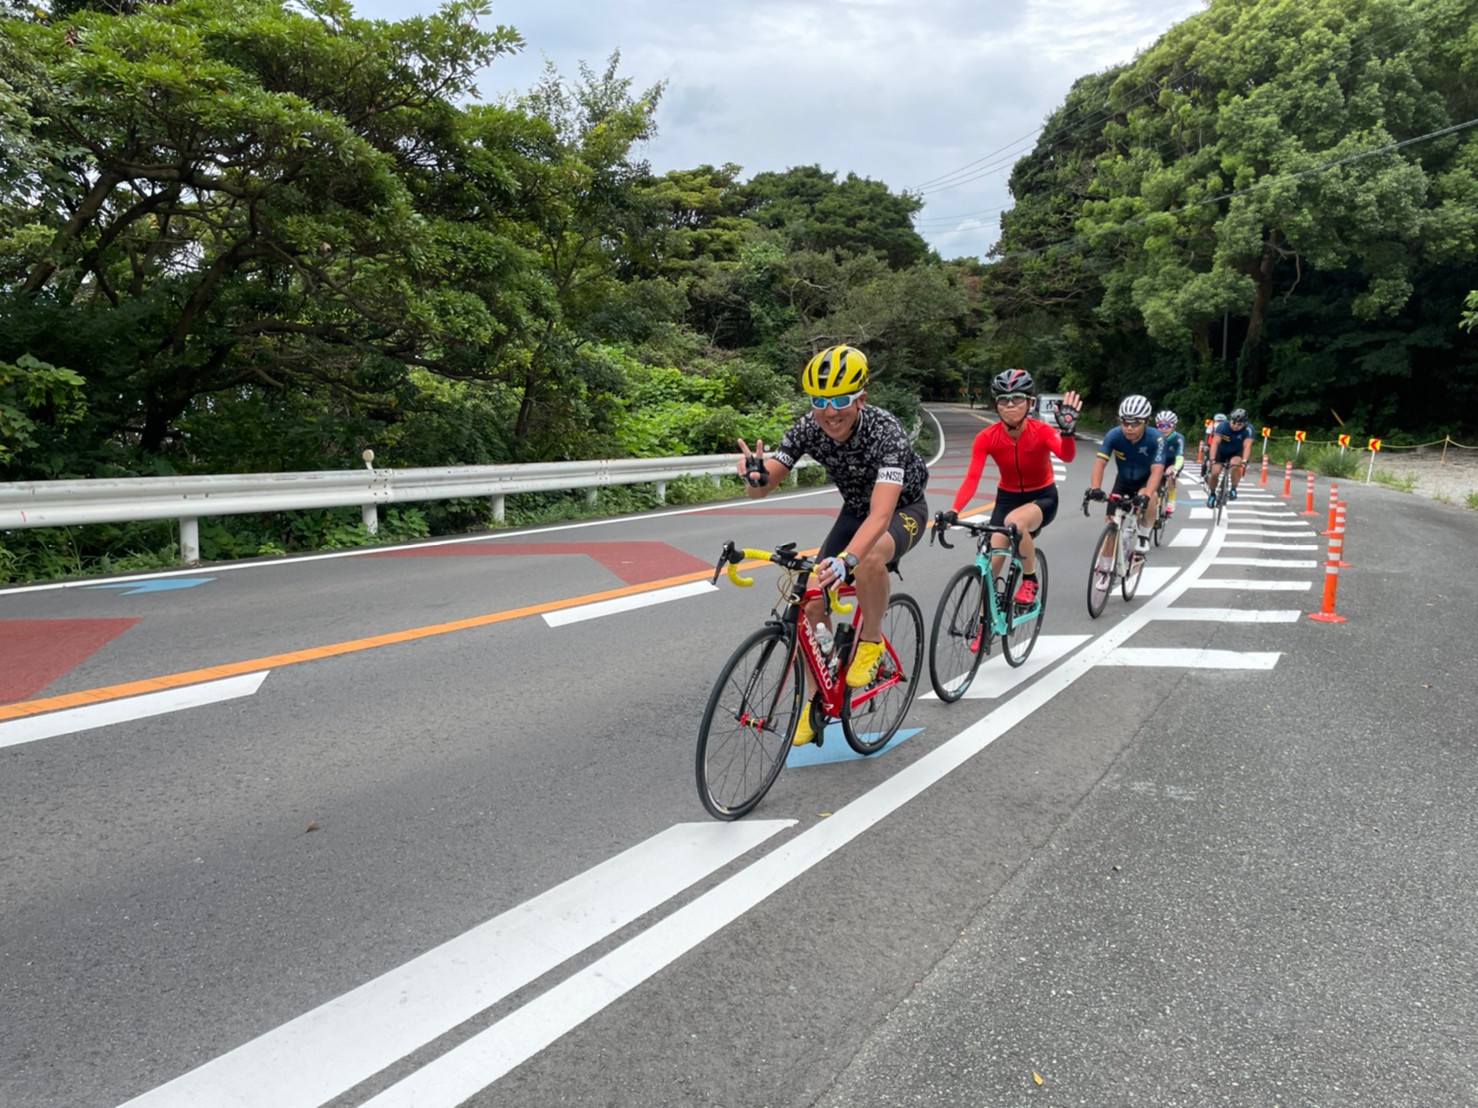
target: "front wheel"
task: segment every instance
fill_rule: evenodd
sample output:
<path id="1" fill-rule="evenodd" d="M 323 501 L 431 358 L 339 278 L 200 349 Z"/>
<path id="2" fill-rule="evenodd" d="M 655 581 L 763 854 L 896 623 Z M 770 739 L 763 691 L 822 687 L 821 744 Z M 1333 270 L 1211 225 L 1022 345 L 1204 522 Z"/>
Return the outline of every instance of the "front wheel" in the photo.
<path id="1" fill-rule="evenodd" d="M 879 628 L 882 634 L 883 652 L 874 681 L 861 688 L 848 690 L 850 695 L 843 703 L 841 722 L 846 741 L 858 753 L 868 755 L 881 750 L 893 736 L 901 724 L 915 695 L 922 672 L 924 647 L 924 624 L 919 604 L 908 594 L 894 594 L 891 599 Z"/>
<path id="2" fill-rule="evenodd" d="M 1132 551 L 1127 557 L 1128 565 L 1124 575 L 1120 581 L 1121 591 L 1125 601 L 1132 600 L 1137 591 L 1145 559 L 1143 555 L 1139 552 L 1135 541 Z"/>
<path id="3" fill-rule="evenodd" d="M 939 700 L 949 703 L 957 701 L 970 686 L 985 654 L 989 648 L 989 634 L 982 575 L 974 564 L 961 567 L 951 578 L 940 598 L 933 618 L 929 660 L 931 684 Z"/>
<path id="4" fill-rule="evenodd" d="M 1037 592 L 1034 602 L 1029 605 L 1018 605 L 1008 597 L 1009 612 L 1006 631 L 1002 636 L 1003 653 L 1009 666 L 1018 667 L 1024 663 L 1034 647 L 1040 632 L 1048 596 L 1048 570 L 1045 555 L 1039 547 L 1035 553 L 1037 581 Z M 1013 569 L 1012 578 L 1017 579 Z"/>
<path id="5" fill-rule="evenodd" d="M 713 817 L 732 821 L 746 815 L 760 802 L 781 771 L 791 747 L 791 736 L 803 705 L 804 683 L 799 658 L 788 630 L 773 623 L 750 634 L 727 660 L 711 693 L 700 726 L 696 755 L 696 780 L 701 801 Z"/>
<path id="6" fill-rule="evenodd" d="M 1098 618 L 1102 613 L 1113 584 L 1118 530 L 1116 525 L 1110 521 L 1106 526 L 1094 548 L 1089 574 L 1087 597 L 1088 612 L 1091 618 Z"/>

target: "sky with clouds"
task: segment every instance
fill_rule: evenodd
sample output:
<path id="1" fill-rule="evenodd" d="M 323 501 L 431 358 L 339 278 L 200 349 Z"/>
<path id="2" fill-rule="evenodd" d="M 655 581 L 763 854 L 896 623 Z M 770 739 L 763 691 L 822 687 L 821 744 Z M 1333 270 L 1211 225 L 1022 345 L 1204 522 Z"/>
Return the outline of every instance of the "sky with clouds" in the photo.
<path id="1" fill-rule="evenodd" d="M 657 116 L 658 135 L 639 151 L 656 172 L 736 162 L 744 180 L 760 172 L 814 164 L 842 178 L 849 172 L 885 183 L 892 191 L 921 190 L 927 204 L 914 220 L 918 230 L 944 258 L 984 256 L 999 235 L 999 213 L 1011 203 L 1006 184 L 1014 160 L 1031 150 L 1040 128 L 1077 78 L 1130 60 L 1172 26 L 1205 8 L 1201 0 L 625 0 L 494 0 L 488 24 L 515 28 L 527 44 L 518 55 L 494 61 L 480 81 L 483 100 L 496 101 L 534 86 L 548 58 L 568 79 L 578 77 L 580 61 L 601 72 L 613 51 L 621 51 L 620 75 L 632 78 L 634 93 L 665 81 Z M 436 0 L 351 0 L 357 16 L 396 19 L 437 8 Z"/>

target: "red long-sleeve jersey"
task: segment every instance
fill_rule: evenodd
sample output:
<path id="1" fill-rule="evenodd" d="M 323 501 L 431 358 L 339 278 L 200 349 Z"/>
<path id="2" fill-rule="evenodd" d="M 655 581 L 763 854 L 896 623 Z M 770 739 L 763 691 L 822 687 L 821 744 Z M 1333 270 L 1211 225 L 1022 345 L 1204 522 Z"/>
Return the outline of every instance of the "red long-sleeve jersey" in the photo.
<path id="1" fill-rule="evenodd" d="M 976 493 L 986 459 L 993 459 L 1000 473 L 999 488 L 1006 491 L 1023 492 L 1045 488 L 1055 482 L 1050 457 L 1052 453 L 1066 463 L 1075 459 L 1076 439 L 1071 436 L 1065 437 L 1039 419 L 1026 418 L 1019 437 L 1014 439 L 1006 432 L 1004 422 L 993 423 L 978 433 L 974 440 L 969 468 L 954 497 L 952 508 L 958 513 Z"/>

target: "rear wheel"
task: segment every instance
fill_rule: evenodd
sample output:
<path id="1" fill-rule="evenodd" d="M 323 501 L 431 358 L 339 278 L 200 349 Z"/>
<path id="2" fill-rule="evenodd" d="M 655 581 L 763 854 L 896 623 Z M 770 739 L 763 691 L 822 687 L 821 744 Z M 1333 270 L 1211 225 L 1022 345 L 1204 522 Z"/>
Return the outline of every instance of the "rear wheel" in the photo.
<path id="1" fill-rule="evenodd" d="M 981 574 L 974 564 L 961 568 L 953 575 L 940 598 L 933 619 L 929 659 L 931 684 L 936 695 L 944 702 L 956 702 L 969 687 L 989 646 L 989 639 Z"/>
<path id="2" fill-rule="evenodd" d="M 696 756 L 696 776 L 699 795 L 706 809 L 717 819 L 732 820 L 744 816 L 760 802 L 784 766 L 796 721 L 804 708 L 801 660 L 786 629 L 773 623 L 750 634 L 727 660 L 711 693 L 700 727 Z"/>
<path id="3" fill-rule="evenodd" d="M 1033 649 L 1040 632 L 1048 595 L 1048 568 L 1044 553 L 1038 548 L 1035 554 L 1037 569 L 1037 593 L 1033 604 L 1021 606 L 1008 599 L 1010 614 L 1007 620 L 1008 628 L 1002 637 L 1003 651 L 1008 664 L 1016 668 L 1023 664 Z M 1015 593 L 1013 585 L 1008 597 Z M 1013 570 L 1012 579 L 1017 576 Z"/>
<path id="4" fill-rule="evenodd" d="M 1087 604 L 1090 617 L 1097 618 L 1102 614 L 1113 583 L 1113 567 L 1118 539 L 1118 527 L 1111 522 L 1106 525 L 1093 552 L 1088 581 Z M 1099 568 L 1107 564 L 1107 569 Z"/>
<path id="5" fill-rule="evenodd" d="M 890 601 L 881 624 L 883 650 L 876 676 L 866 687 L 848 690 L 850 695 L 843 703 L 841 720 L 844 736 L 853 750 L 865 755 L 880 751 L 893 736 L 901 724 L 915 695 L 922 674 L 924 647 L 924 625 L 921 611 L 916 601 L 906 594 L 894 594 Z"/>

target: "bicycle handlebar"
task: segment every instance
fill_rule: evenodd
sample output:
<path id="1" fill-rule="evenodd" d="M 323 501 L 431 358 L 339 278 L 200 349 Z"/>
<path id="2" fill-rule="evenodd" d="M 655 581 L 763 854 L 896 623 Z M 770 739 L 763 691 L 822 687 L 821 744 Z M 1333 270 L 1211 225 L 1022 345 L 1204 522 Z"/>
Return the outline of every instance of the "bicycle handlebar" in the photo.
<path id="1" fill-rule="evenodd" d="M 1013 548 L 1019 546 L 1020 530 L 1016 524 L 1010 523 L 1000 525 L 957 520 L 952 525 L 944 522 L 944 512 L 937 513 L 930 534 L 931 546 L 937 536 L 940 545 L 947 549 L 953 549 L 954 544 L 948 542 L 945 535 L 950 526 L 957 526 L 968 531 L 977 539 L 987 534 L 1001 534 L 1009 536 Z"/>
<path id="2" fill-rule="evenodd" d="M 1082 504 L 1082 510 L 1085 517 L 1090 515 L 1088 506 L 1091 501 L 1098 500 L 1102 501 L 1106 500 L 1111 511 L 1126 506 L 1133 507 L 1136 497 L 1115 493 L 1104 494 L 1101 489 L 1090 489 L 1084 492 Z"/>
<path id="3" fill-rule="evenodd" d="M 741 575 L 738 571 L 739 565 L 746 560 L 769 561 L 790 572 L 808 574 L 815 570 L 817 562 L 815 558 L 797 553 L 794 543 L 783 544 L 774 550 L 737 547 L 733 541 L 727 541 L 719 556 L 711 583 L 716 584 L 720 572 L 726 571 L 728 577 L 736 586 L 749 587 L 753 585 L 753 578 Z M 843 603 L 834 588 L 823 590 L 830 610 L 845 614 L 853 610 L 854 605 Z"/>

